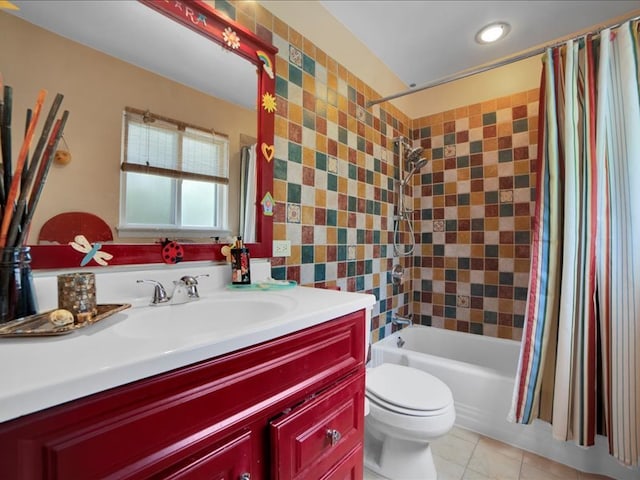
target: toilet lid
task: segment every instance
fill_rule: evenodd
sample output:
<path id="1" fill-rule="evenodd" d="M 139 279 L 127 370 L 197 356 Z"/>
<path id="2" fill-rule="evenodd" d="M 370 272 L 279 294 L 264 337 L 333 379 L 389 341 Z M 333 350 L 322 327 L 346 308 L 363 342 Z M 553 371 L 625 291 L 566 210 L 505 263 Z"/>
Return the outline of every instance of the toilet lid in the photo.
<path id="1" fill-rule="evenodd" d="M 428 411 L 440 410 L 452 404 L 453 400 L 450 389 L 439 379 L 423 371 L 410 367 L 386 363 L 367 371 L 366 382 L 366 388 L 368 392 L 389 404 L 413 410 Z"/>

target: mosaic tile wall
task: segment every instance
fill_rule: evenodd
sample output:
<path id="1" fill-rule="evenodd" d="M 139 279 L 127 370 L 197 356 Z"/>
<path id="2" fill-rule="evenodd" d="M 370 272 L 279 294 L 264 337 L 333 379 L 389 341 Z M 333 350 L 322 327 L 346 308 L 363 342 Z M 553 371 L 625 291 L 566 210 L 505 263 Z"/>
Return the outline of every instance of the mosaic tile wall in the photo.
<path id="1" fill-rule="evenodd" d="M 372 98 L 362 82 L 291 29 L 274 31 L 274 43 L 279 49 L 277 64 L 276 93 L 278 104 L 275 129 L 274 198 L 278 201 L 274 218 L 274 238 L 289 239 L 292 244 L 291 257 L 272 259 L 273 278 L 285 278 L 316 287 L 339 286 L 342 290 L 373 293 L 379 301 L 373 312 L 373 327 L 376 332 L 390 322 L 392 311 L 399 306 L 409 304 L 409 290 L 405 293 L 390 284 L 388 275 L 393 263 L 393 253 L 390 243 L 389 219 L 393 216 L 395 165 L 392 139 L 408 128 L 408 120 L 398 120 L 398 113 L 379 108 L 374 112 L 365 109 L 365 98 Z"/>
<path id="2" fill-rule="evenodd" d="M 295 280 L 304 285 L 320 287 L 339 287 L 343 290 L 372 293 L 378 300 L 372 314 L 373 341 L 392 331 L 391 316 L 398 308 L 405 313 L 409 311 L 411 281 L 395 287 L 390 280 L 391 267 L 399 260 L 393 258 L 392 238 L 395 179 L 398 175 L 393 137 L 410 135 L 410 119 L 391 105 L 365 109 L 365 100 L 380 97 L 372 89 L 299 33 L 258 5 L 247 2 L 216 2 L 215 6 L 279 48 L 276 60 L 276 97 L 274 177 L 274 238 L 291 240 L 291 257 L 271 259 L 273 278 Z"/>
<path id="3" fill-rule="evenodd" d="M 413 307 L 423 324 L 479 334 L 517 339 L 521 338 L 529 279 L 531 220 L 535 195 L 535 168 L 537 152 L 538 106 L 538 89 L 529 91 L 414 120 L 413 135 L 425 149 L 431 161 L 414 193 L 414 208 L 422 213 L 417 230 L 421 232 L 421 252 L 415 259 Z"/>
<path id="4" fill-rule="evenodd" d="M 288 239 L 292 245 L 290 258 L 272 258 L 272 276 L 318 287 L 339 286 L 342 290 L 373 293 L 378 300 L 372 315 L 372 341 L 378 340 L 392 331 L 392 313 L 412 314 L 415 322 L 480 334 L 517 338 L 521 327 L 528 266 L 529 206 L 532 160 L 535 156 L 535 123 L 537 92 L 530 92 L 412 121 L 390 104 L 364 109 L 366 100 L 380 97 L 371 88 L 307 39 L 256 3 L 216 1 L 215 6 L 280 49 L 276 59 L 276 97 L 274 179 L 274 239 Z M 413 138 L 427 148 L 425 153 L 432 159 L 413 188 L 417 247 L 414 256 L 398 257 L 393 254 L 393 220 L 399 162 L 393 139 L 400 135 Z M 402 285 L 392 285 L 390 272 L 396 263 L 408 268 L 408 275 Z M 401 233 L 400 242 L 409 243 L 408 232 Z"/>

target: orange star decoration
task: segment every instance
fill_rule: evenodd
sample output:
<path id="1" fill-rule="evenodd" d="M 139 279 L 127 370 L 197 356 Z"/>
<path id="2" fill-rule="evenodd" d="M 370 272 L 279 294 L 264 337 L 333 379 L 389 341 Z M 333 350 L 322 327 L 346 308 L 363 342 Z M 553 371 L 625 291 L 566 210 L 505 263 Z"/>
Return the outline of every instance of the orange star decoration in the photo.
<path id="1" fill-rule="evenodd" d="M 275 97 L 268 92 L 267 92 L 263 94 L 262 103 L 263 108 L 267 111 L 267 112 L 272 113 L 276 111 L 276 101 Z"/>
<path id="2" fill-rule="evenodd" d="M 236 32 L 229 27 L 227 27 L 223 32 L 223 38 L 227 45 L 229 47 L 233 49 L 238 49 L 240 46 L 240 39 Z"/>

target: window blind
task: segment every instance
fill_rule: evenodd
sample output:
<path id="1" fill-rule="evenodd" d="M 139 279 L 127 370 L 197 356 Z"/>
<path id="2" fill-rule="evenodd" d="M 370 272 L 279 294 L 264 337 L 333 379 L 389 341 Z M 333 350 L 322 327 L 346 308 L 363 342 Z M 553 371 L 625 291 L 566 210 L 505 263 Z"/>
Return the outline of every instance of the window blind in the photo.
<path id="1" fill-rule="evenodd" d="M 228 140 L 226 136 L 201 128 L 127 107 L 124 114 L 125 130 L 124 153 L 121 169 L 126 172 L 134 172 L 181 179 L 196 180 L 227 185 L 229 180 Z"/>

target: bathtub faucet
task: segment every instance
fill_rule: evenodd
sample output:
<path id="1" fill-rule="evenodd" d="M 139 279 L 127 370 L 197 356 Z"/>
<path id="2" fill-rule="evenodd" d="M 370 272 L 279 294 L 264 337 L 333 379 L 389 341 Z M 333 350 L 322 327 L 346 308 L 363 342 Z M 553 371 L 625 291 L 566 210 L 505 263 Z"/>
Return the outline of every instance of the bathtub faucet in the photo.
<path id="1" fill-rule="evenodd" d="M 412 316 L 411 314 L 406 317 L 401 316 L 397 314 L 393 316 L 392 320 L 392 324 L 401 326 L 408 325 L 412 325 Z"/>

